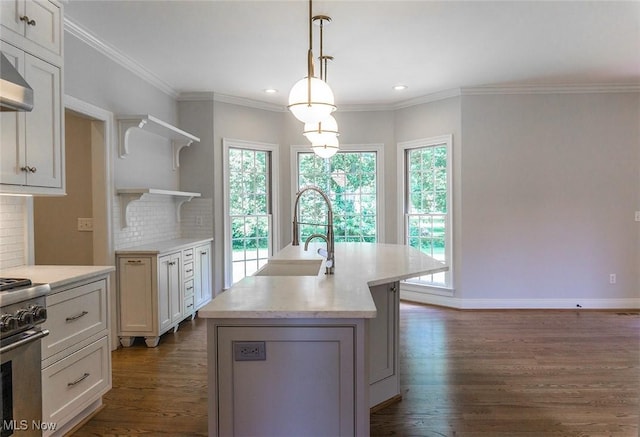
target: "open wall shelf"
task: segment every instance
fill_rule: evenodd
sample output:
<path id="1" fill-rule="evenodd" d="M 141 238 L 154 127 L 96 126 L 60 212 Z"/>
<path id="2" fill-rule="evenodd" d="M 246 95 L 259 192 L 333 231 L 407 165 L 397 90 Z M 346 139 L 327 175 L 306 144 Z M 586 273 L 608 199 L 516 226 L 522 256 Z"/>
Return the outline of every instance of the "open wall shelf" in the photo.
<path id="1" fill-rule="evenodd" d="M 131 129 L 140 129 L 171 140 L 173 151 L 173 169 L 179 168 L 179 153 L 182 148 L 189 146 L 195 141 L 200 142 L 199 138 L 191 134 L 169 124 L 151 115 L 146 114 L 144 115 L 124 115 L 118 117 L 119 155 L 122 159 L 130 153 L 130 135 Z"/>
<path id="2" fill-rule="evenodd" d="M 187 192 L 148 188 L 121 188 L 116 190 L 117 194 L 120 198 L 120 205 L 121 225 L 123 228 L 130 225 L 128 209 L 131 202 L 143 199 L 144 195 L 161 195 L 173 197 L 176 210 L 176 221 L 180 222 L 181 219 L 180 212 L 182 204 L 196 197 L 200 197 L 202 193 Z"/>

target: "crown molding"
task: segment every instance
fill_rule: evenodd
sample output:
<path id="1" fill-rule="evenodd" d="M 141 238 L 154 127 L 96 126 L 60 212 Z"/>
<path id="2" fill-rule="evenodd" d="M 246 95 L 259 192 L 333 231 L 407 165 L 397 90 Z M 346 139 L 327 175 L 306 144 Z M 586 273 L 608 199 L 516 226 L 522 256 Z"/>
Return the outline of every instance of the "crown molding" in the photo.
<path id="1" fill-rule="evenodd" d="M 466 87 L 461 89 L 461 95 L 501 95 L 524 94 L 572 94 L 595 93 L 635 93 L 640 92 L 640 83 L 630 84 L 571 84 L 549 85 L 511 85 L 503 86 L 493 85 L 473 87 Z"/>
<path id="2" fill-rule="evenodd" d="M 259 109 L 271 111 L 276 112 L 287 112 L 287 108 L 285 106 L 271 103 L 264 102 L 256 100 L 226 95 L 222 94 L 214 93 L 214 100 L 218 102 L 227 103 Z"/>
<path id="3" fill-rule="evenodd" d="M 168 84 L 130 58 L 111 46 L 102 41 L 85 29 L 67 17 L 64 17 L 64 30 L 96 50 L 118 64 L 124 67 L 161 91 L 175 99 L 179 96 L 178 92 Z"/>
<path id="4" fill-rule="evenodd" d="M 492 85 L 451 89 L 438 92 L 394 103 L 339 105 L 339 112 L 391 111 L 434 102 L 450 98 L 462 96 L 483 95 L 547 94 L 615 93 L 640 93 L 640 83 L 618 84 L 604 84 L 569 84 L 547 85 Z M 215 101 L 276 112 L 287 112 L 286 106 L 256 100 L 210 92 L 179 92 L 167 83 L 145 68 L 113 47 L 107 44 L 67 17 L 64 17 L 64 30 L 147 82 L 178 101 Z"/>

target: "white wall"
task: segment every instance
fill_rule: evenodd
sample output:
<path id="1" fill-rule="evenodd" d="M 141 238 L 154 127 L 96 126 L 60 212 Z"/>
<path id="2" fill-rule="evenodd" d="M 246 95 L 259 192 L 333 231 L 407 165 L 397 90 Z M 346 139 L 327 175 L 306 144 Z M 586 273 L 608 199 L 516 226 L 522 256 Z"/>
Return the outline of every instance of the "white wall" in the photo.
<path id="1" fill-rule="evenodd" d="M 640 209 L 640 98 L 639 94 L 595 94 L 584 94 L 463 96 L 462 104 L 463 143 L 462 148 L 462 264 L 456 293 L 471 306 L 498 305 L 520 299 L 531 300 L 525 306 L 545 305 L 545 300 L 560 306 L 596 306 L 608 303 L 614 306 L 637 305 L 640 293 L 640 224 L 634 221 L 634 211 Z M 617 274 L 617 284 L 609 284 L 610 273 Z"/>
<path id="2" fill-rule="evenodd" d="M 143 79 L 65 31 L 65 93 L 114 114 L 116 119 L 121 115 L 150 114 L 169 124 L 178 125 L 177 104 L 175 99 L 153 86 Z M 118 156 L 118 137 L 116 131 L 113 153 L 113 180 L 114 188 L 146 187 L 173 190 L 180 190 L 180 169 L 173 170 L 173 155 L 171 143 L 168 139 L 139 130 L 133 130 L 130 135 L 129 154 L 122 158 Z M 159 196 L 147 196 L 140 201 L 133 202 L 129 208 L 132 225 L 123 229 L 120 217 L 120 198 L 114 194 L 111 200 L 114 226 L 113 234 L 114 248 L 118 249 L 182 236 L 179 224 L 176 220 L 172 199 Z"/>

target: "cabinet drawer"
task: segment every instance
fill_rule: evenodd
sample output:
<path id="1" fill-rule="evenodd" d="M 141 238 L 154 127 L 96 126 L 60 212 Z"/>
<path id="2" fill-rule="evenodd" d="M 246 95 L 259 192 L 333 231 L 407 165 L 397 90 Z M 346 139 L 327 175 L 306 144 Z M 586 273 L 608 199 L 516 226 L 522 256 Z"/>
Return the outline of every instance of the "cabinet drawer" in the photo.
<path id="1" fill-rule="evenodd" d="M 70 416 L 77 414 L 77 410 L 102 396 L 111 387 L 109 366 L 110 358 L 110 352 L 107 335 L 63 359 L 47 367 L 42 371 L 43 401 L 43 422 L 62 423 Z"/>
<path id="2" fill-rule="evenodd" d="M 107 328 L 106 280 L 101 280 L 47 296 L 47 319 L 43 326 L 50 331 L 50 335 L 44 338 L 42 342 L 42 356 L 43 360 Z"/>
<path id="3" fill-rule="evenodd" d="M 192 296 L 184 299 L 184 316 L 194 313 L 195 309 L 194 304 L 194 299 L 193 294 Z"/>
<path id="4" fill-rule="evenodd" d="M 188 297 L 193 296 L 194 292 L 194 281 L 193 279 L 184 282 L 184 295 L 185 299 Z"/>
<path id="5" fill-rule="evenodd" d="M 186 279 L 193 277 L 194 273 L 194 263 L 192 262 L 185 262 L 183 266 L 183 278 Z"/>
<path id="6" fill-rule="evenodd" d="M 194 255 L 194 249 L 192 248 L 188 249 L 183 250 L 183 259 L 185 263 L 193 261 Z"/>

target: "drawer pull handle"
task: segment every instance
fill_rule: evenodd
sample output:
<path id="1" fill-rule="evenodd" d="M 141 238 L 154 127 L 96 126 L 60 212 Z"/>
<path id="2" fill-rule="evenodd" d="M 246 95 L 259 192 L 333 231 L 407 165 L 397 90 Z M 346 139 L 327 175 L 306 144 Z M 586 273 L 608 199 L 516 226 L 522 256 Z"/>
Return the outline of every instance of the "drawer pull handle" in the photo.
<path id="1" fill-rule="evenodd" d="M 29 19 L 29 17 L 25 15 L 20 17 L 20 21 L 22 21 L 26 23 L 28 25 L 36 26 L 36 21 L 33 19 Z"/>
<path id="2" fill-rule="evenodd" d="M 70 387 L 74 386 L 78 384 L 90 376 L 90 373 L 86 373 L 86 371 L 83 375 L 76 380 L 68 383 L 67 386 Z"/>
<path id="3" fill-rule="evenodd" d="M 193 290 L 193 286 L 189 286 L 191 287 L 187 287 L 186 290 Z"/>
<path id="4" fill-rule="evenodd" d="M 127 260 L 127 263 L 132 264 L 139 264 L 143 261 L 141 260 Z"/>
<path id="5" fill-rule="evenodd" d="M 187 308 L 192 308 L 193 306 L 193 304 L 189 304 L 191 305 L 187 305 Z"/>
<path id="6" fill-rule="evenodd" d="M 203 256 L 207 254 L 206 250 L 205 252 L 200 252 L 200 256 L 201 255 Z"/>
<path id="7" fill-rule="evenodd" d="M 84 316 L 88 314 L 88 312 L 86 311 L 82 311 L 82 312 L 74 316 L 67 317 L 65 320 L 67 321 L 65 322 L 71 322 L 79 319 Z"/>
<path id="8" fill-rule="evenodd" d="M 186 273 L 190 273 L 193 272 L 193 269 L 188 269 L 187 268 Z"/>

